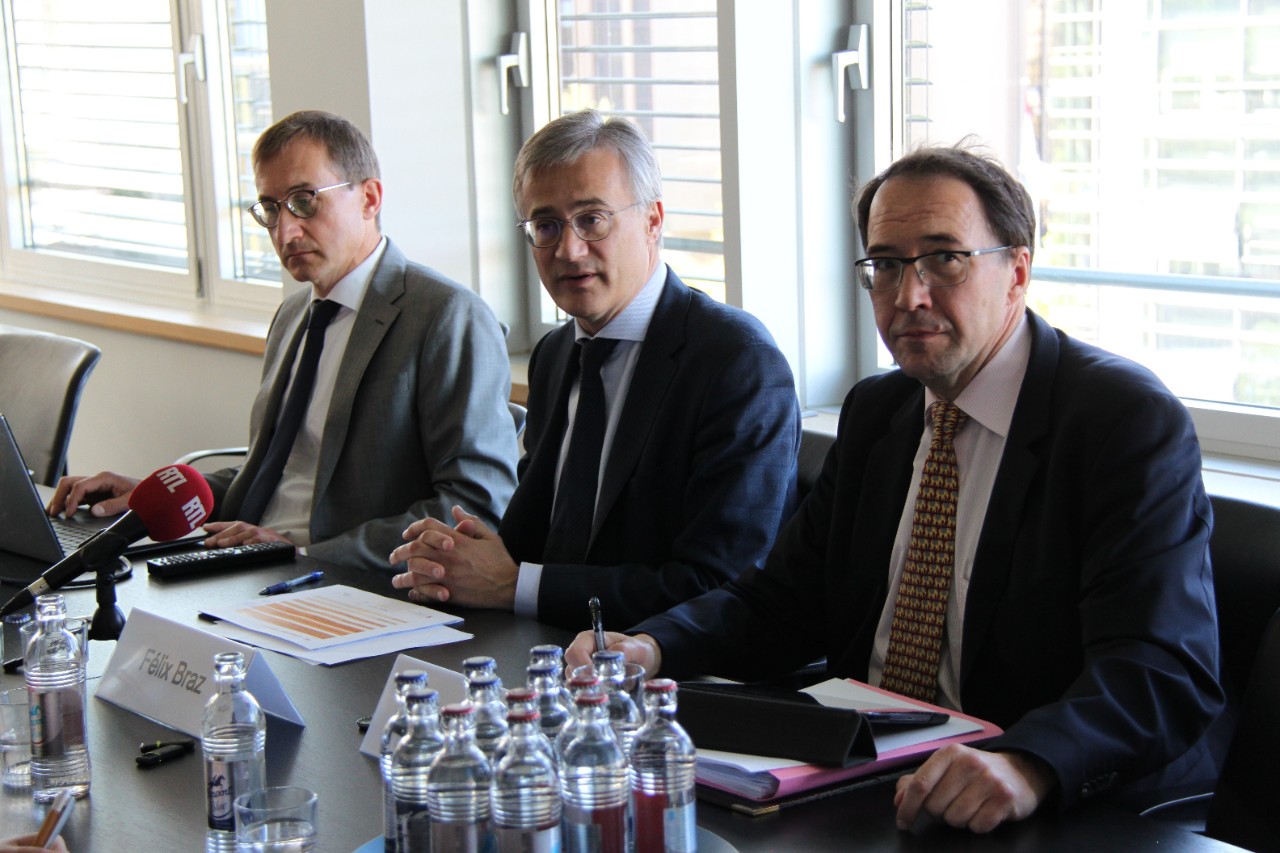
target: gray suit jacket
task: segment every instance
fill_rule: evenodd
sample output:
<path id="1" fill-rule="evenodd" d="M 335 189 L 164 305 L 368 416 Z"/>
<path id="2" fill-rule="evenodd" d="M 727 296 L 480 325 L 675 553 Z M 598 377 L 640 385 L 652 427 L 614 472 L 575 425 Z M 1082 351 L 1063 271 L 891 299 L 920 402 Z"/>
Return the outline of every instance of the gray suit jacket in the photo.
<path id="1" fill-rule="evenodd" d="M 495 528 L 515 488 L 516 435 L 507 403 L 510 391 L 509 362 L 501 326 L 481 297 L 424 266 L 409 262 L 390 240 L 360 306 L 338 374 L 322 437 L 312 508 L 309 555 L 327 561 L 389 571 L 387 556 L 401 541 L 401 532 L 413 521 L 428 515 L 452 523 L 448 508 L 457 503 Z M 264 456 L 303 332 L 303 322 L 311 296 L 309 288 L 284 299 L 268 332 L 262 385 L 251 412 L 249 453 L 242 467 L 210 474 L 217 520 L 235 520 L 247 489 Z"/>

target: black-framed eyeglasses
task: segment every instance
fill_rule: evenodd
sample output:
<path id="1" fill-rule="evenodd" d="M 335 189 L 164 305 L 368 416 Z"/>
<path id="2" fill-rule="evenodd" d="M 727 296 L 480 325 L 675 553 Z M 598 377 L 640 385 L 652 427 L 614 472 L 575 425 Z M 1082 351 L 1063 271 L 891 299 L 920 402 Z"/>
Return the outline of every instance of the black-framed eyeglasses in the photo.
<path id="1" fill-rule="evenodd" d="M 558 244 L 562 236 L 564 225 L 569 224 L 580 239 L 589 242 L 601 241 L 611 233 L 614 216 L 627 210 L 640 206 L 644 202 L 636 202 L 623 208 L 613 211 L 599 209 L 583 211 L 568 219 L 561 219 L 550 217 L 537 217 L 518 222 L 517 226 L 523 229 L 527 240 L 534 248 L 549 248 Z"/>
<path id="2" fill-rule="evenodd" d="M 259 224 L 268 229 L 275 228 L 279 221 L 280 209 L 283 204 L 298 219 L 309 219 L 317 213 L 316 198 L 319 194 L 331 190 L 350 186 L 354 182 L 349 181 L 314 189 L 302 189 L 294 191 L 281 200 L 262 199 L 250 206 L 247 210 Z"/>
<path id="3" fill-rule="evenodd" d="M 892 291 L 900 288 L 906 266 L 913 265 L 922 283 L 929 288 L 957 286 L 967 280 L 971 257 L 1005 251 L 1016 247 L 1010 245 L 976 250 L 940 250 L 909 258 L 883 257 L 867 257 L 854 262 L 859 284 L 866 290 L 872 292 Z"/>

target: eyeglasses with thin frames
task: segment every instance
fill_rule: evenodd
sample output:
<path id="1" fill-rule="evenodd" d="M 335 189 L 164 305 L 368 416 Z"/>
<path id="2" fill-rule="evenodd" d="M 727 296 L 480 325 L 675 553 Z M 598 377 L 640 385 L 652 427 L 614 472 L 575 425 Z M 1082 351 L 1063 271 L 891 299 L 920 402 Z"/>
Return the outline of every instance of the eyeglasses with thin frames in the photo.
<path id="1" fill-rule="evenodd" d="M 940 250 L 909 258 L 885 257 L 867 257 L 854 262 L 860 286 L 871 292 L 884 292 L 898 289 L 901 285 L 906 266 L 913 265 L 922 284 L 929 288 L 952 287 L 960 284 L 967 280 L 972 257 L 1006 251 L 1015 247 L 1011 245 L 975 250 Z"/>
<path id="2" fill-rule="evenodd" d="M 261 226 L 270 229 L 275 228 L 279 222 L 280 208 L 283 204 L 298 219 L 310 219 L 317 213 L 316 198 L 321 193 L 353 185 L 351 181 L 313 189 L 302 189 L 293 191 L 281 200 L 262 199 L 249 207 L 248 211 Z"/>
<path id="3" fill-rule="evenodd" d="M 537 217 L 518 222 L 516 226 L 523 230 L 527 240 L 534 248 L 549 248 L 558 244 L 563 234 L 563 226 L 568 224 L 581 240 L 588 242 L 596 242 L 604 239 L 612 232 L 613 216 L 644 204 L 644 202 L 636 202 L 623 208 L 613 211 L 598 209 L 583 211 L 568 219 L 560 219 L 552 217 Z"/>

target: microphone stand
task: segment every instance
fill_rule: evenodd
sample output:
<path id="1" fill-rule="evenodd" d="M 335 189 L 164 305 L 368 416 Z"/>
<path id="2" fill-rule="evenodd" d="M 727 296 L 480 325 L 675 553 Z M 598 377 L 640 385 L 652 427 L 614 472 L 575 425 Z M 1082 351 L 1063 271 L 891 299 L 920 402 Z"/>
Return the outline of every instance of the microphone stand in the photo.
<path id="1" fill-rule="evenodd" d="M 95 585 L 97 608 L 92 619 L 88 636 L 92 640 L 118 640 L 125 625 L 125 617 L 117 604 L 115 566 L 122 557 L 114 555 L 115 549 L 111 549 L 107 551 L 114 556 L 98 559 L 90 558 L 90 552 L 86 551 L 86 568 L 96 573 Z M 120 553 L 130 543 L 121 540 Z M 115 534 L 104 534 L 101 538 L 106 538 Z"/>

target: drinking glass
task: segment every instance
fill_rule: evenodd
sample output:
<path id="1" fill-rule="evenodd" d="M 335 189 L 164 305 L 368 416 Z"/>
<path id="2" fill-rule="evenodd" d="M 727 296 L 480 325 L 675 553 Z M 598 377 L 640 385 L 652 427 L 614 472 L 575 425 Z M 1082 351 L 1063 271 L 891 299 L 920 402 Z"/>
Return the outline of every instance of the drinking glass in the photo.
<path id="1" fill-rule="evenodd" d="M 317 840 L 317 795 L 306 788 L 287 786 L 263 788 L 237 797 L 234 802 L 237 853 L 310 853 L 315 849 Z"/>
<path id="2" fill-rule="evenodd" d="M 0 758 L 3 764 L 3 787 L 12 790 L 21 790 L 29 788 L 31 784 L 30 769 L 31 765 L 30 736 L 29 697 L 25 688 L 17 688 L 0 693 Z"/>

